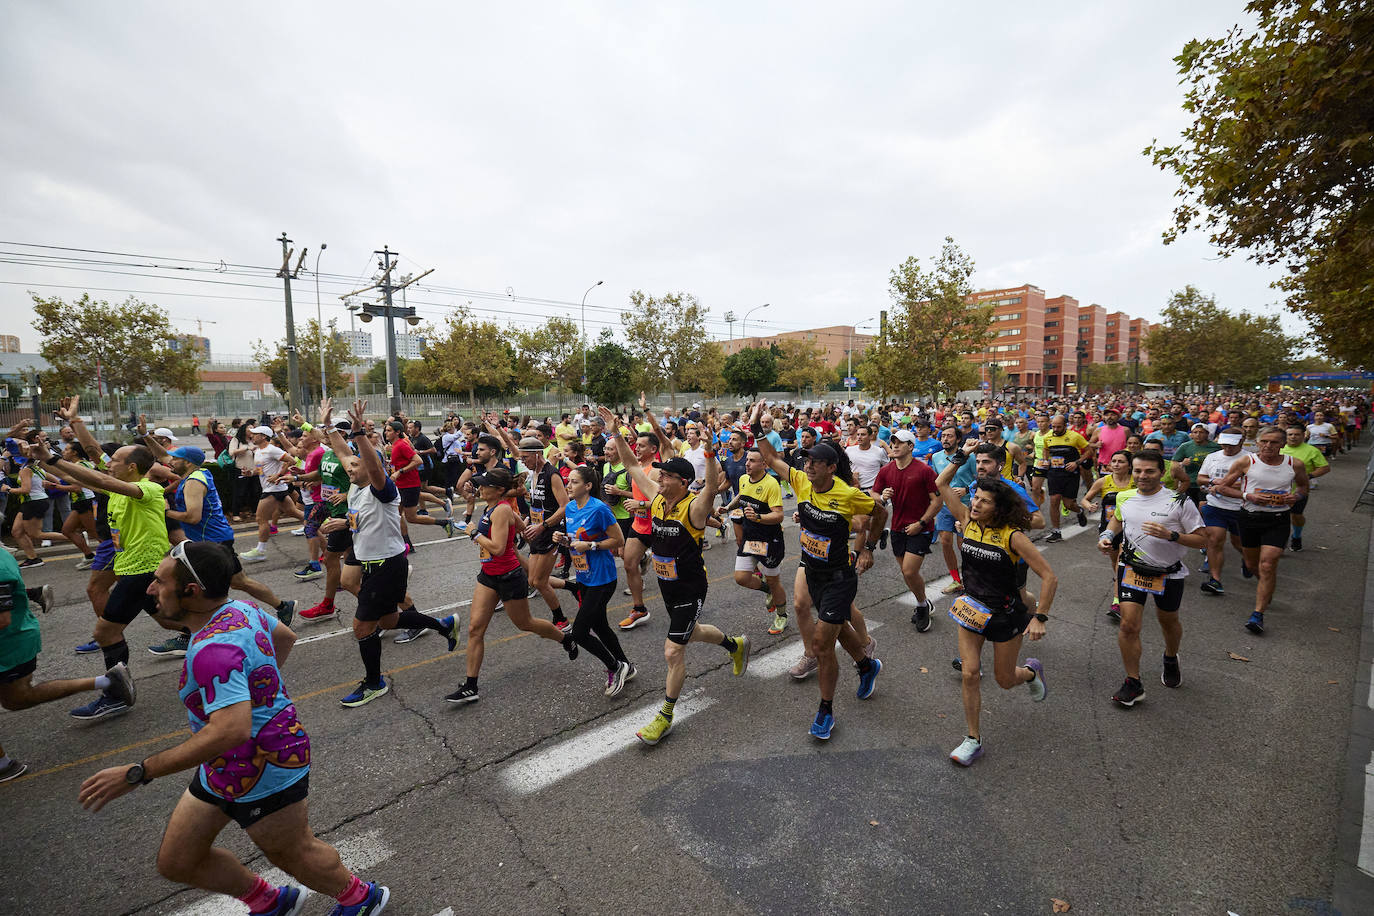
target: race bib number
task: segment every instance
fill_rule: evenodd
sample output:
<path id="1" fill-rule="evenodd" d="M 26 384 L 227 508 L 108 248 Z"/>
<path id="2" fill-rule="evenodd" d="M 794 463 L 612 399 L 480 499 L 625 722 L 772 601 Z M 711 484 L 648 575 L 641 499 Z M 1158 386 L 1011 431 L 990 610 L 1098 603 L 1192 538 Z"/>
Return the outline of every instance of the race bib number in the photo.
<path id="1" fill-rule="evenodd" d="M 322 484 L 320 488 L 321 497 L 325 500 L 328 500 L 338 494 L 338 488 L 334 486 L 326 484 Z"/>
<path id="2" fill-rule="evenodd" d="M 479 544 L 479 558 L 482 562 L 486 562 L 491 559 L 491 555 L 487 548 L 484 547 Z"/>
<path id="3" fill-rule="evenodd" d="M 544 520 L 544 510 L 542 509 L 531 508 L 530 515 L 531 524 L 542 524 Z"/>
<path id="4" fill-rule="evenodd" d="M 350 509 L 347 514 L 348 530 L 353 533 L 357 533 L 359 530 L 359 514 L 357 510 Z"/>
<path id="5" fill-rule="evenodd" d="M 1129 566 L 1123 566 L 1122 583 L 1123 587 L 1153 594 L 1164 594 L 1164 575 L 1158 575 L 1151 576 L 1143 574 Z"/>
<path id="6" fill-rule="evenodd" d="M 639 506 L 632 510 L 632 512 L 637 518 L 644 519 L 649 518 L 649 508 L 644 506 Z"/>
<path id="7" fill-rule="evenodd" d="M 1260 494 L 1265 497 L 1264 501 L 1272 504 L 1277 502 L 1280 499 L 1289 495 L 1289 490 L 1284 489 L 1256 488 L 1255 492 Z"/>
<path id="8" fill-rule="evenodd" d="M 814 558 L 821 559 L 828 559 L 831 541 L 829 537 L 815 534 L 801 528 L 800 537 L 800 544 L 804 553 Z"/>
<path id="9" fill-rule="evenodd" d="M 574 552 L 571 553 L 572 563 L 572 568 L 578 572 L 589 572 L 589 563 L 587 557 L 582 553 Z"/>
<path id="10" fill-rule="evenodd" d="M 744 514 L 742 509 L 735 509 L 730 514 L 731 520 L 735 522 L 742 522 L 744 519 Z"/>
<path id="11" fill-rule="evenodd" d="M 743 549 L 743 554 L 754 556 L 766 556 L 768 552 L 768 548 L 766 542 L 758 540 L 749 540 L 744 542 Z"/>
<path id="12" fill-rule="evenodd" d="M 960 626 L 974 633 L 983 633 L 992 615 L 992 611 L 976 600 L 964 594 L 954 601 L 948 611 L 949 616 Z"/>
<path id="13" fill-rule="evenodd" d="M 1061 456 L 1051 456 L 1049 467 L 1057 469 L 1062 469 L 1066 463 L 1066 459 Z"/>
<path id="14" fill-rule="evenodd" d="M 657 578 L 664 581 L 676 581 L 678 578 L 676 567 L 676 558 L 664 558 L 654 555 L 653 558 L 653 565 Z"/>

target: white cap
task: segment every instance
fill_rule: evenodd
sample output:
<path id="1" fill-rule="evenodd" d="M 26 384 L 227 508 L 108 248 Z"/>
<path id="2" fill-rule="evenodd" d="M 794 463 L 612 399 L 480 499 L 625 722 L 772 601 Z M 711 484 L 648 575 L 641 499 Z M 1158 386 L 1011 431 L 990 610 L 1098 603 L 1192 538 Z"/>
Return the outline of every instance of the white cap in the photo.
<path id="1" fill-rule="evenodd" d="M 173 442 L 179 441 L 169 428 L 163 427 L 159 427 L 154 430 L 152 435 L 159 438 L 165 438 Z"/>
<path id="2" fill-rule="evenodd" d="M 898 429 L 891 434 L 893 438 L 904 442 L 913 443 L 915 442 L 915 436 L 909 429 Z"/>
<path id="3" fill-rule="evenodd" d="M 1224 432 L 1219 435 L 1217 440 L 1222 446 L 1231 445 L 1239 445 L 1242 441 L 1242 434 L 1237 432 Z"/>
<path id="4" fill-rule="evenodd" d="M 248 431 L 251 433 L 271 437 L 274 435 L 273 430 L 269 427 L 260 425 L 253 427 Z"/>

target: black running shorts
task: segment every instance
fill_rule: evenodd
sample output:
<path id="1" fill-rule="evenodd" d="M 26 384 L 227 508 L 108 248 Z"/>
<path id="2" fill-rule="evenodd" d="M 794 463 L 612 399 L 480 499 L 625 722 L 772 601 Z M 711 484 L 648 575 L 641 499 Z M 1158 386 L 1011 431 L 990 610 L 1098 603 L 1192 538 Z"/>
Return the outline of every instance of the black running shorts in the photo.
<path id="1" fill-rule="evenodd" d="M 1240 513 L 1239 527 L 1242 548 L 1259 548 L 1263 546 L 1276 547 L 1282 549 L 1287 546 L 1291 527 L 1290 512 L 1255 512 L 1243 510 Z"/>
<path id="2" fill-rule="evenodd" d="M 822 569 L 803 566 L 805 579 L 814 610 L 818 619 L 828 624 L 842 624 L 850 620 L 852 604 L 857 594 L 858 576 L 853 567 L 846 565 L 841 567 Z"/>
<path id="3" fill-rule="evenodd" d="M 193 772 L 188 790 L 194 798 L 217 808 L 245 830 L 266 817 L 307 798 L 309 775 L 308 771 L 288 787 L 271 795 L 250 802 L 234 802 L 216 795 L 205 788 L 200 780 L 200 770 L 198 766 Z"/>
<path id="4" fill-rule="evenodd" d="M 152 615 L 156 615 L 156 598 L 148 593 L 148 589 L 155 577 L 155 573 L 151 572 L 142 574 L 119 576 L 108 597 L 103 614 L 103 619 L 118 624 L 126 625 L 133 621 L 142 611 Z"/>
<path id="5" fill-rule="evenodd" d="M 403 552 L 385 560 L 373 561 L 361 561 L 362 576 L 357 599 L 356 619 L 364 621 L 376 621 L 398 610 L 398 606 L 404 599 L 407 591 L 409 567 L 407 555 Z"/>
<path id="6" fill-rule="evenodd" d="M 494 575 L 483 572 L 479 572 L 477 579 L 478 584 L 495 591 L 502 601 L 526 599 L 529 593 L 529 586 L 527 574 L 523 567 L 517 567 L 505 573 Z"/>

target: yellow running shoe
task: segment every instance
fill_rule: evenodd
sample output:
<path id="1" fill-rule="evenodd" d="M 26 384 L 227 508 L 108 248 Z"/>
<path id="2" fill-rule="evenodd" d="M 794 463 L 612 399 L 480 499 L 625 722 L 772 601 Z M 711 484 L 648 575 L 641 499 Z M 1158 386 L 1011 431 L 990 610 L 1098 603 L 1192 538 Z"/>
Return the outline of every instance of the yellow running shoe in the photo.
<path id="1" fill-rule="evenodd" d="M 743 675 L 748 666 L 751 652 L 751 644 L 748 636 L 743 634 L 735 637 L 736 649 L 730 653 L 733 664 L 733 675 L 738 676 Z"/>
<path id="2" fill-rule="evenodd" d="M 771 635 L 779 635 L 785 631 L 787 624 L 787 617 L 782 614 L 776 614 L 772 624 L 767 631 Z"/>
<path id="3" fill-rule="evenodd" d="M 647 745 L 654 746 L 670 732 L 672 727 L 672 720 L 668 718 L 660 710 L 648 725 L 638 731 L 635 736 Z"/>

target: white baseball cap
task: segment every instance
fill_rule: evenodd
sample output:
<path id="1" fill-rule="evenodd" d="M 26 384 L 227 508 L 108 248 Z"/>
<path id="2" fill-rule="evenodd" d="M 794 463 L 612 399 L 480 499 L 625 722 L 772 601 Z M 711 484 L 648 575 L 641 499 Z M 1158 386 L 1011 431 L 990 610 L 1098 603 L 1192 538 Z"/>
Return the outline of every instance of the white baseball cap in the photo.
<path id="1" fill-rule="evenodd" d="M 163 427 L 159 427 L 154 430 L 152 435 L 159 438 L 165 438 L 172 442 L 178 441 L 178 439 L 169 428 Z"/>
<path id="2" fill-rule="evenodd" d="M 253 427 L 248 431 L 251 433 L 271 437 L 274 435 L 273 430 L 269 427 L 260 425 Z"/>

